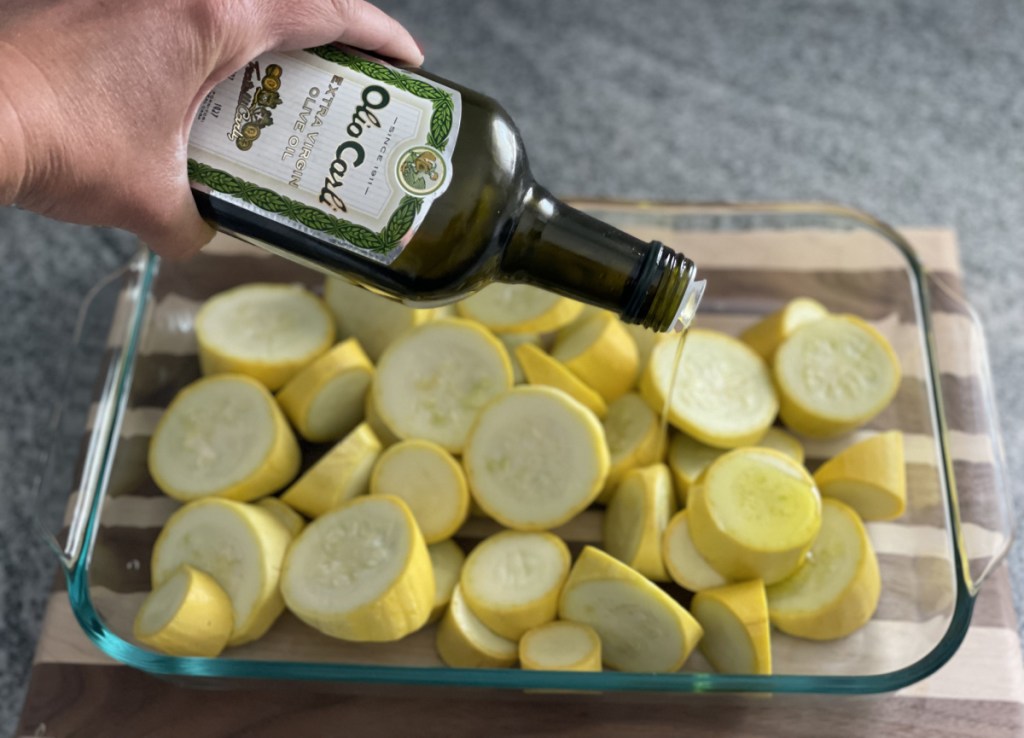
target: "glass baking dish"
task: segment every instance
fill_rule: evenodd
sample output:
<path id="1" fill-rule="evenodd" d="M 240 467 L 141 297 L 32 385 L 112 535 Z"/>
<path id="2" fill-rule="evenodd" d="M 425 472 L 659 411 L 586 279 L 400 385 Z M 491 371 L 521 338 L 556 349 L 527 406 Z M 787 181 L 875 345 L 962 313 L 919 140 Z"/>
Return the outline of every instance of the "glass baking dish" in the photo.
<path id="1" fill-rule="evenodd" d="M 68 370 L 67 398 L 57 426 L 42 489 L 73 490 L 62 527 L 48 536 L 62 563 L 70 604 L 80 624 L 98 648 L 115 659 L 143 671 L 200 684 L 257 679 L 321 684 L 425 685 L 618 692 L 870 693 L 894 690 L 924 678 L 950 659 L 964 638 L 980 586 L 1008 549 L 1012 521 L 983 332 L 953 283 L 954 263 L 926 271 L 904 238 L 892 229 L 855 211 L 821 204 L 677 205 L 600 202 L 577 204 L 592 214 L 642 238 L 662 240 L 693 258 L 709 282 L 696 324 L 734 333 L 798 295 L 813 296 L 835 312 L 852 312 L 867 318 L 892 341 L 905 373 L 897 399 L 863 431 L 898 429 L 905 432 L 908 468 L 908 510 L 897 522 L 867 524 L 879 556 L 884 588 L 878 610 L 869 625 L 846 639 L 825 643 L 804 641 L 773 631 L 773 676 L 717 675 L 696 651 L 681 672 L 666 674 L 530 672 L 516 669 L 466 670 L 445 668 L 433 650 L 434 625 L 395 644 L 351 644 L 320 635 L 286 612 L 265 638 L 211 659 L 169 657 L 135 644 L 130 626 L 149 585 L 149 553 L 161 525 L 178 504 L 158 492 L 146 470 L 147 439 L 160 414 L 178 390 L 200 374 L 191 329 L 195 310 L 206 297 L 246 281 L 302 282 L 319 291 L 323 277 L 240 242 L 224 241 L 189 262 L 166 263 L 144 250 L 95 289 L 84 305 Z M 584 543 L 600 541 L 600 512 L 595 507 L 562 531 L 575 552 Z M 811 470 L 852 439 L 806 442 Z M 497 527 L 488 520 L 472 517 L 456 538 L 467 548 Z M 683 590 L 668 588 L 687 602 Z"/>

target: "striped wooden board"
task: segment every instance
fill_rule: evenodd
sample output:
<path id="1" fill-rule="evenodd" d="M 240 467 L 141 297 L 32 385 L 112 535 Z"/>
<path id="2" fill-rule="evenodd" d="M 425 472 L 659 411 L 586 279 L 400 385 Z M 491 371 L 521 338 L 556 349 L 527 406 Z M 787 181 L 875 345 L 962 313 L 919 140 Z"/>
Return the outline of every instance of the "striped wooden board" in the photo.
<path id="1" fill-rule="evenodd" d="M 966 639 L 953 659 L 930 677 L 891 695 L 854 698 L 791 697 L 528 695 L 472 689 L 363 689 L 353 686 L 240 684 L 212 692 L 154 678 L 113 662 L 88 641 L 73 617 L 62 577 L 58 579 L 48 607 L 19 736 L 193 736 L 446 735 L 549 735 L 630 736 L 725 733 L 744 736 L 892 735 L 919 736 L 1015 736 L 1024 733 L 1024 677 L 1006 569 L 1001 566 L 983 586 Z M 854 637 L 819 645 L 773 633 L 773 654 L 778 673 L 883 673 L 925 657 L 946 628 L 955 593 L 949 573 L 950 552 L 926 392 L 927 381 L 911 303 L 892 296 L 907 293 L 907 275 L 889 247 L 867 238 L 856 248 L 843 248 L 837 261 L 834 240 L 862 237 L 828 232 L 711 234 L 633 227 L 638 236 L 666 240 L 695 255 L 711 286 L 702 324 L 734 333 L 783 298 L 799 293 L 817 297 L 834 309 L 861 313 L 889 337 L 904 360 L 904 379 L 896 401 L 866 429 L 899 428 L 905 432 L 911 501 L 908 515 L 900 521 L 868 525 L 881 565 L 884 591 L 876 617 Z M 125 636 L 149 582 L 149 551 L 160 525 L 177 505 L 159 493 L 145 471 L 145 452 L 155 421 L 178 387 L 198 375 L 194 342 L 185 328 L 203 297 L 247 279 L 310 280 L 304 270 L 223 240 L 199 261 L 163 268 L 136 369 L 135 384 L 93 554 L 92 600 L 112 631 Z M 972 556 L 998 549 L 1000 537 L 983 523 L 994 515 L 992 444 L 980 406 L 976 364 L 965 350 L 975 329 L 957 300 L 938 290 L 933 306 L 956 475 Z M 263 640 L 230 652 L 233 659 L 438 665 L 430 628 L 390 646 L 350 644 L 322 637 L 286 614 Z M 941 229 L 906 232 L 931 272 L 930 279 L 957 292 L 959 267 L 954 235 Z M 574 549 L 600 539 L 600 511 L 588 511 L 559 531 Z M 467 548 L 497 528 L 490 521 L 473 518 L 458 537 Z M 809 443 L 811 468 L 850 441 Z M 692 672 L 707 669 L 698 653 L 684 668 Z"/>

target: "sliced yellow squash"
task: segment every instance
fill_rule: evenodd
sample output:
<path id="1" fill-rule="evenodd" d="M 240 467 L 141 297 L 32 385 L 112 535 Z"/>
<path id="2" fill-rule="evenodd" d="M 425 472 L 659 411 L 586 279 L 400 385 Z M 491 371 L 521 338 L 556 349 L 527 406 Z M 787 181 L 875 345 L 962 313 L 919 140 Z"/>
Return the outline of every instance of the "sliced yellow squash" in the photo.
<path id="1" fill-rule="evenodd" d="M 698 441 L 683 433 L 674 433 L 669 447 L 668 460 L 681 506 L 686 506 L 690 491 L 710 464 L 726 452 L 722 449 L 709 446 Z"/>
<path id="2" fill-rule="evenodd" d="M 427 543 L 435 543 L 451 537 L 465 522 L 469 509 L 469 492 L 462 467 L 449 453 L 435 443 L 421 440 L 409 440 L 393 445 L 381 454 L 370 477 L 370 493 L 390 495 L 401 498 L 409 507 Z"/>
<path id="3" fill-rule="evenodd" d="M 838 500 L 826 498 L 823 502 L 821 532 L 810 550 L 806 562 L 793 576 L 767 588 L 769 613 L 772 625 L 790 635 L 816 640 L 838 639 L 853 633 L 868 621 L 876 610 L 880 595 L 881 583 L 877 559 L 863 524 L 854 510 Z"/>
<path id="4" fill-rule="evenodd" d="M 622 322 L 610 313 L 599 313 L 580 324 L 564 331 L 559 335 L 552 350 L 552 355 L 609 403 L 615 400 L 633 388 L 638 377 L 639 358 L 637 346 Z"/>
<path id="5" fill-rule="evenodd" d="M 624 476 L 610 502 L 604 517 L 604 547 L 606 551 L 651 580 L 665 582 L 669 581 L 662 554 L 662 539 L 665 529 L 677 506 L 669 469 L 663 463 L 634 469 Z"/>
<path id="6" fill-rule="evenodd" d="M 512 386 L 512 369 L 506 349 L 491 333 L 479 325 L 466 320 L 444 319 L 425 324 L 406 333 L 391 344 L 380 358 L 372 391 L 374 404 L 385 424 L 400 438 L 418 438 L 433 441 L 452 453 L 461 453 L 470 427 L 482 407 Z"/>
<path id="7" fill-rule="evenodd" d="M 663 535 L 662 544 L 662 554 L 666 570 L 672 580 L 687 590 L 694 592 L 725 586 L 729 581 L 715 570 L 703 557 L 694 545 L 689 528 L 689 512 L 684 509 L 675 514 L 669 522 Z"/>
<path id="8" fill-rule="evenodd" d="M 690 488 L 696 484 L 703 473 L 712 462 L 724 454 L 727 450 L 706 445 L 682 433 L 678 433 L 674 435 L 669 447 L 668 461 L 681 505 L 686 504 Z M 792 458 L 802 465 L 804 458 L 804 450 L 800 441 L 786 431 L 772 426 L 755 445 L 759 447 L 774 449 Z"/>
<path id="9" fill-rule="evenodd" d="M 441 658 L 447 665 L 456 668 L 500 668 L 514 665 L 518 656 L 517 643 L 494 633 L 475 616 L 465 602 L 460 585 L 456 585 L 452 593 L 450 604 L 441 620 L 436 632 L 436 647 Z"/>
<path id="10" fill-rule="evenodd" d="M 503 343 L 509 355 L 513 370 L 513 378 L 514 384 L 522 384 L 528 380 L 519 361 L 516 351 L 520 346 L 528 344 L 540 347 L 541 335 L 534 333 L 503 333 L 497 335 L 498 339 Z"/>
<path id="11" fill-rule="evenodd" d="M 383 446 L 387 447 L 392 445 L 400 440 L 396 434 L 391 430 L 380 416 L 373 398 L 373 392 L 369 391 L 366 396 L 365 401 L 364 414 L 366 423 L 370 426 L 374 433 L 378 438 Z"/>
<path id="12" fill-rule="evenodd" d="M 587 625 L 565 620 L 557 620 L 535 627 L 526 632 L 519 641 L 519 659 L 521 668 L 529 670 L 564 671 L 583 671 L 588 672 L 601 671 L 601 641 L 595 630 Z"/>
<path id="13" fill-rule="evenodd" d="M 456 307 L 462 317 L 474 320 L 494 331 L 502 333 L 544 333 L 556 330 L 567 325 L 577 318 L 583 309 L 583 304 L 530 285 L 520 284 L 492 283 L 473 295 L 459 302 Z"/>
<path id="14" fill-rule="evenodd" d="M 771 449 L 751 447 L 734 450 L 720 457 L 709 466 L 699 484 L 691 489 L 688 506 L 690 534 L 699 552 L 715 570 L 732 580 L 758 579 L 773 584 L 791 575 L 802 563 L 821 526 L 821 498 L 812 478 L 804 468 L 787 456 Z"/>
<path id="15" fill-rule="evenodd" d="M 289 531 L 293 538 L 299 534 L 306 525 L 306 520 L 302 515 L 276 497 L 267 497 L 260 500 L 255 504 L 268 512 Z"/>
<path id="16" fill-rule="evenodd" d="M 340 439 L 354 428 L 364 417 L 365 399 L 372 380 L 373 366 L 356 339 L 349 339 L 338 344 L 296 374 L 277 394 L 279 404 L 301 436 L 309 441 L 319 443 Z"/>
<path id="17" fill-rule="evenodd" d="M 358 498 L 324 514 L 309 524 L 291 546 L 282 566 L 281 592 L 289 609 L 303 621 L 329 636 L 352 641 L 395 641 L 415 631 L 426 623 L 433 608 L 435 593 L 433 570 L 426 545 L 407 506 L 399 498 L 383 496 Z"/>
<path id="18" fill-rule="evenodd" d="M 449 539 L 427 546 L 434 572 L 435 590 L 434 602 L 429 621 L 433 622 L 441 617 L 448 606 L 454 589 L 457 584 L 466 558 L 460 546 L 454 540 Z"/>
<path id="19" fill-rule="evenodd" d="M 529 629 L 553 620 L 557 612 L 559 595 L 569 571 L 571 559 L 567 545 L 552 533 L 536 532 L 503 531 L 486 538 L 469 553 L 460 576 L 460 584 L 466 603 L 475 615 L 493 632 L 516 642 Z"/>
<path id="20" fill-rule="evenodd" d="M 805 451 L 802 442 L 791 434 L 781 428 L 774 426 L 769 428 L 765 434 L 756 445 L 762 447 L 776 450 L 788 456 L 798 463 L 803 464 L 805 460 Z"/>
<path id="21" fill-rule="evenodd" d="M 779 406 L 770 371 L 762 358 L 745 344 L 727 334 L 701 329 L 691 329 L 687 334 L 669 405 L 669 422 L 695 439 L 713 447 L 730 448 L 757 443 L 774 420 Z M 678 336 L 658 343 L 640 383 L 641 393 L 655 411 L 662 412 L 675 371 Z"/>
<path id="22" fill-rule="evenodd" d="M 779 345 L 797 329 L 806 324 L 827 316 L 829 311 L 819 302 L 811 298 L 799 297 L 791 300 L 781 309 L 763 319 L 742 333 L 740 337 L 770 364 Z"/>
<path id="23" fill-rule="evenodd" d="M 760 580 L 751 580 L 718 588 L 705 590 L 696 594 L 691 605 L 693 615 L 703 628 L 704 636 L 700 643 L 701 651 L 718 672 L 736 674 L 772 674 L 769 615 L 764 583 Z"/>
<path id="24" fill-rule="evenodd" d="M 157 591 L 184 565 L 189 565 L 212 577 L 229 597 L 234 618 L 228 645 L 241 645 L 263 636 L 285 608 L 278 587 L 281 564 L 291 540 L 291 534 L 267 511 L 256 506 L 229 500 L 210 498 L 190 503 L 177 510 L 166 522 L 154 545 L 151 566 L 152 586 Z"/>
<path id="25" fill-rule="evenodd" d="M 591 503 L 602 487 L 609 468 L 609 457 L 602 427 L 594 414 L 563 392 L 549 387 L 529 386 L 516 388 L 498 397 L 481 411 L 469 435 L 463 460 L 473 498 L 485 513 L 507 527 L 523 531 L 551 529 L 567 522 Z"/>
<path id="26" fill-rule="evenodd" d="M 329 312 L 322 300 L 304 288 L 294 285 L 254 283 L 227 290 L 207 300 L 196 315 L 195 328 L 200 364 L 203 374 L 238 373 L 251 376 L 273 391 L 281 387 L 310 362 L 326 351 L 334 343 L 335 329 Z"/>
<path id="27" fill-rule="evenodd" d="M 899 388 L 901 373 L 900 363 L 888 340 L 872 326 L 859 318 L 849 315 L 833 315 L 806 324 L 794 332 L 777 350 L 774 360 L 774 375 L 780 394 L 780 419 L 791 430 L 809 437 L 830 437 L 851 431 L 869 421 L 889 404 Z"/>
<path id="28" fill-rule="evenodd" d="M 625 324 L 625 328 L 632 338 L 637 347 L 638 355 L 638 379 L 645 371 L 651 355 L 656 345 L 668 337 L 665 333 L 658 333 L 654 331 L 637 324 Z"/>
<path id="29" fill-rule="evenodd" d="M 565 392 L 593 412 L 601 419 L 605 416 L 608 408 L 603 398 L 588 386 L 560 362 L 545 352 L 538 346 L 531 344 L 523 344 L 516 348 L 515 355 L 526 379 L 532 385 L 550 386 Z"/>
<path id="30" fill-rule="evenodd" d="M 179 392 L 161 417 L 152 437 L 148 451 L 148 469 L 158 487 L 168 495 L 183 502 L 214 496 L 244 501 L 254 500 L 278 490 L 292 480 L 299 470 L 300 460 L 298 444 L 284 416 L 265 387 L 250 377 L 234 374 L 223 374 L 194 381 Z"/>
<path id="31" fill-rule="evenodd" d="M 597 499 L 598 503 L 606 504 L 611 498 L 624 474 L 635 467 L 646 466 L 661 460 L 664 453 L 665 441 L 659 417 L 637 393 L 627 393 L 610 404 L 606 415 L 602 420 L 609 451 L 611 464 L 604 488 Z"/>
<path id="32" fill-rule="evenodd" d="M 876 435 L 850 446 L 825 463 L 816 471 L 814 478 L 822 495 L 840 500 L 850 506 L 865 520 L 892 520 L 902 515 L 906 507 L 906 470 L 904 462 L 903 434 L 898 431 L 891 431 Z"/>
<path id="33" fill-rule="evenodd" d="M 411 308 L 397 301 L 381 296 L 341 278 L 327 276 L 324 287 L 324 298 L 336 325 L 339 337 L 357 339 L 369 357 L 376 362 L 390 343 L 411 328 L 424 324 L 435 318 L 436 310 Z"/>
<path id="34" fill-rule="evenodd" d="M 563 330 L 570 329 L 597 315 L 607 315 L 613 317 L 617 317 L 617 315 L 611 311 L 588 303 L 582 303 L 582 308 L 579 314 L 574 321 L 566 326 Z"/>
<path id="35" fill-rule="evenodd" d="M 139 642 L 164 653 L 175 656 L 216 657 L 223 651 L 233 630 L 234 618 L 230 598 L 212 577 L 188 565 L 183 565 L 166 579 L 162 585 L 149 594 L 143 603 L 134 622 L 133 633 Z"/>
<path id="36" fill-rule="evenodd" d="M 574 565 L 563 589 L 559 606 L 559 617 L 591 626 L 601 636 L 603 664 L 620 671 L 641 672 L 674 672 L 683 665 L 702 635 L 702 628 L 686 609 L 656 585 L 617 559 L 591 546 L 586 546 Z"/>
<path id="37" fill-rule="evenodd" d="M 282 494 L 281 500 L 307 517 L 316 518 L 345 502 L 368 491 L 370 475 L 382 449 L 381 444 L 366 423 L 359 425 L 347 436 L 329 450 L 292 485 Z"/>

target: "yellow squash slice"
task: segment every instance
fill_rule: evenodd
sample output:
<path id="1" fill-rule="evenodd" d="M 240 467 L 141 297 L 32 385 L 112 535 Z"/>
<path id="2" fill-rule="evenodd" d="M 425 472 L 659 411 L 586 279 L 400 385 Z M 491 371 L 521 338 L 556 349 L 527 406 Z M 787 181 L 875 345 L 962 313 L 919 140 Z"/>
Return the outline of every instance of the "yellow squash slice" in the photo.
<path id="1" fill-rule="evenodd" d="M 793 333 L 779 348 L 774 358 L 774 374 L 781 400 L 780 417 L 783 423 L 793 431 L 809 437 L 830 437 L 851 431 L 869 421 L 889 404 L 899 388 L 901 373 L 900 363 L 888 340 L 868 323 L 852 315 L 834 315 L 806 324 Z"/>
<path id="2" fill-rule="evenodd" d="M 527 381 L 526 376 L 516 354 L 516 350 L 521 346 L 527 344 L 535 345 L 540 347 L 541 335 L 533 333 L 520 334 L 512 333 L 505 333 L 503 334 L 497 334 L 498 339 L 504 344 L 509 355 L 513 370 L 513 378 L 514 384 L 521 384 Z"/>
<path id="3" fill-rule="evenodd" d="M 535 627 L 525 633 L 519 641 L 519 660 L 522 669 L 531 670 L 562 671 L 583 671 L 588 672 L 601 671 L 601 641 L 595 630 L 588 625 L 564 620 L 557 620 Z"/>
<path id="4" fill-rule="evenodd" d="M 373 391 L 369 391 L 366 395 L 364 413 L 365 421 L 371 428 L 384 447 L 390 446 L 396 443 L 400 440 L 396 434 L 390 429 L 381 417 L 374 401 Z"/>
<path id="5" fill-rule="evenodd" d="M 692 328 L 686 336 L 678 373 L 669 405 L 669 422 L 695 439 L 713 447 L 728 448 L 754 444 L 763 436 L 778 412 L 778 401 L 769 370 L 763 359 L 745 344 L 723 333 Z M 672 338 L 659 343 L 655 348 L 640 384 L 641 393 L 655 411 L 662 412 L 673 376 L 679 338 Z"/>
<path id="6" fill-rule="evenodd" d="M 456 668 L 501 668 L 514 666 L 518 656 L 517 643 L 494 633 L 475 616 L 466 603 L 460 585 L 455 585 L 450 603 L 438 626 L 436 636 L 436 647 L 441 658 L 447 665 Z"/>
<path id="7" fill-rule="evenodd" d="M 764 583 L 760 580 L 751 580 L 714 589 L 705 590 L 696 594 L 691 605 L 691 611 L 704 630 L 704 636 L 700 643 L 701 651 L 718 672 L 736 674 L 772 674 L 769 615 Z"/>
<path id="8" fill-rule="evenodd" d="M 458 582 L 466 557 L 459 545 L 454 540 L 449 539 L 427 546 L 434 574 L 435 588 L 434 602 L 429 621 L 433 622 L 440 618 L 449 604 L 454 589 Z"/>
<path id="9" fill-rule="evenodd" d="M 637 347 L 638 355 L 638 377 L 642 375 L 645 371 L 651 355 L 656 345 L 667 338 L 666 333 L 658 333 L 654 331 L 637 324 L 625 324 L 625 327 L 633 339 Z"/>
<path id="10" fill-rule="evenodd" d="M 725 453 L 723 449 L 712 447 L 698 441 L 683 433 L 674 433 L 668 450 L 668 463 L 673 475 L 674 482 L 681 506 L 686 506 L 690 490 L 695 486 L 700 477 L 710 464 Z"/>
<path id="11" fill-rule="evenodd" d="M 307 517 L 316 518 L 345 502 L 368 491 L 370 475 L 382 449 L 381 444 L 366 423 L 359 425 L 347 436 L 329 450 L 292 485 L 281 495 L 281 500 Z"/>
<path id="12" fill-rule="evenodd" d="M 638 394 L 630 392 L 620 397 L 608 406 L 608 413 L 602 420 L 610 456 L 610 470 L 603 490 L 596 500 L 605 505 L 611 498 L 624 474 L 636 467 L 650 465 L 662 459 L 665 444 L 659 417 Z"/>
<path id="13" fill-rule="evenodd" d="M 517 387 L 495 399 L 479 415 L 468 438 L 463 460 L 473 498 L 487 515 L 509 528 L 526 531 L 551 529 L 567 522 L 590 504 L 603 486 L 609 467 L 609 457 L 602 427 L 594 414 L 564 393 L 549 387 Z"/>
<path id="14" fill-rule="evenodd" d="M 373 366 L 356 339 L 349 339 L 338 344 L 307 366 L 290 380 L 277 394 L 278 403 L 302 437 L 311 442 L 321 443 L 340 439 L 354 428 L 364 417 L 365 399 L 372 380 Z"/>
<path id="15" fill-rule="evenodd" d="M 815 472 L 814 478 L 822 495 L 840 500 L 850 506 L 865 520 L 892 520 L 902 515 L 906 507 L 906 470 L 904 462 L 903 435 L 898 430 L 879 434 L 848 447 L 823 465 Z"/>
<path id="16" fill-rule="evenodd" d="M 742 333 L 740 337 L 770 364 L 779 345 L 801 326 L 828 316 L 828 311 L 821 303 L 811 298 L 801 297 L 792 299 L 781 309 L 763 319 Z"/>
<path id="17" fill-rule="evenodd" d="M 606 551 L 653 581 L 667 582 L 670 578 L 664 563 L 662 553 L 662 540 L 665 529 L 676 508 L 676 501 L 669 470 L 663 463 L 634 469 L 624 476 L 610 502 L 604 517 L 604 547 Z"/>
<path id="18" fill-rule="evenodd" d="M 134 623 L 133 635 L 141 643 L 164 653 L 175 656 L 216 657 L 223 651 L 232 633 L 234 620 L 230 598 L 212 577 L 188 565 L 183 565 L 145 598 Z"/>
<path id="19" fill-rule="evenodd" d="M 689 514 L 687 510 L 681 510 L 673 516 L 665 530 L 662 541 L 662 551 L 665 567 L 672 580 L 687 590 L 694 592 L 725 586 L 729 581 L 716 571 L 703 557 L 694 545 L 689 528 Z"/>
<path id="20" fill-rule="evenodd" d="M 292 480 L 298 472 L 300 463 L 299 448 L 293 433 L 273 398 L 263 385 L 249 377 L 236 374 L 222 374 L 195 381 L 179 392 L 162 416 L 154 432 L 148 451 L 148 468 L 157 486 L 168 495 L 183 502 L 214 496 L 244 501 L 254 500 L 276 491 Z"/>
<path id="21" fill-rule="evenodd" d="M 709 466 L 702 480 L 690 493 L 688 509 L 690 534 L 699 552 L 721 574 L 732 580 L 762 579 L 768 584 L 773 584 L 791 575 L 801 564 L 821 526 L 821 498 L 812 478 L 804 468 L 785 455 L 770 449 L 751 447 L 732 451 L 722 456 Z"/>
<path id="22" fill-rule="evenodd" d="M 866 623 L 876 610 L 880 596 L 881 584 L 877 559 L 863 524 L 854 510 L 840 501 L 826 498 L 823 502 L 821 532 L 811 549 L 805 564 L 792 577 L 767 588 L 769 613 L 772 625 L 784 633 L 813 640 L 828 640 L 842 638 L 854 632 Z"/>
<path id="23" fill-rule="evenodd" d="M 321 516 L 309 524 L 288 550 L 281 572 L 281 592 L 289 609 L 303 621 L 329 636 L 352 641 L 395 641 L 415 631 L 426 623 L 433 608 L 435 593 L 433 570 L 426 545 L 407 506 L 396 497 L 375 496 L 358 498 Z"/>
<path id="24" fill-rule="evenodd" d="M 188 504 L 176 511 L 166 522 L 154 545 L 151 566 L 152 586 L 157 591 L 184 565 L 192 566 L 213 578 L 230 599 L 234 620 L 228 645 L 241 645 L 263 636 L 285 608 L 278 587 L 281 564 L 291 540 L 291 534 L 270 513 L 256 506 L 234 501 L 211 498 Z"/>
<path id="25" fill-rule="evenodd" d="M 599 313 L 580 324 L 564 331 L 559 335 L 552 350 L 552 356 L 563 363 L 569 370 L 597 392 L 608 402 L 615 400 L 633 388 L 638 377 L 639 357 L 636 344 L 622 322 L 609 313 Z"/>
<path id="26" fill-rule="evenodd" d="M 203 374 L 239 373 L 251 376 L 273 391 L 283 386 L 305 366 L 327 350 L 334 343 L 335 329 L 330 314 L 322 300 L 304 288 L 294 285 L 253 283 L 234 288 L 216 295 L 205 302 L 196 315 L 195 326 L 200 364 Z"/>
<path id="27" fill-rule="evenodd" d="M 805 460 L 805 450 L 801 441 L 791 434 L 781 428 L 772 426 L 765 434 L 756 445 L 760 447 L 774 449 L 788 456 L 798 463 L 803 464 Z"/>
<path id="28" fill-rule="evenodd" d="M 370 480 L 370 493 L 390 495 L 403 499 L 410 509 L 427 543 L 435 543 L 451 537 L 465 522 L 469 509 L 469 492 L 462 467 L 449 453 L 435 443 L 421 440 L 410 440 L 395 444 L 381 454 L 373 470 Z"/>
<path id="29" fill-rule="evenodd" d="M 293 538 L 299 534 L 306 525 L 306 520 L 302 515 L 276 497 L 267 497 L 258 501 L 256 504 L 268 512 L 289 531 Z"/>
<path id="30" fill-rule="evenodd" d="M 480 325 L 461 319 L 443 319 L 426 324 L 410 331 L 392 343 L 380 358 L 372 391 L 374 404 L 385 424 L 400 438 L 418 438 L 433 441 L 453 453 L 461 453 L 470 427 L 482 407 L 512 386 L 513 376 L 510 361 L 503 344 Z"/>
<path id="31" fill-rule="evenodd" d="M 327 277 L 324 286 L 324 298 L 336 325 L 339 337 L 357 339 L 369 357 L 376 362 L 390 343 L 411 328 L 427 323 L 435 317 L 436 311 L 432 309 L 414 309 L 394 300 L 381 296 L 341 278 Z"/>
<path id="32" fill-rule="evenodd" d="M 458 303 L 457 308 L 462 317 L 474 320 L 498 333 L 544 333 L 554 331 L 567 325 L 577 318 L 583 309 L 583 304 L 530 285 L 518 284 L 493 283 Z"/>
<path id="33" fill-rule="evenodd" d="M 591 546 L 586 546 L 574 565 L 563 589 L 559 606 L 559 617 L 591 626 L 601 636 L 603 664 L 620 671 L 639 672 L 674 672 L 682 666 L 702 636 L 702 628 L 686 609 L 656 585 L 617 559 Z"/>
<path id="34" fill-rule="evenodd" d="M 558 608 L 558 598 L 570 568 L 570 555 L 566 544 L 554 534 L 543 532 L 502 531 L 489 537 L 476 546 L 467 558 L 460 577 L 460 585 L 467 604 L 474 614 L 493 632 L 516 642 L 528 630 L 554 619 Z"/>
<path id="35" fill-rule="evenodd" d="M 553 387 L 567 393 L 601 418 L 606 415 L 608 407 L 603 398 L 564 366 L 561 362 L 546 353 L 538 346 L 531 344 L 523 344 L 515 349 L 515 356 L 529 384 Z"/>
<path id="36" fill-rule="evenodd" d="M 727 450 L 706 445 L 682 433 L 675 434 L 669 447 L 668 462 L 671 469 L 681 505 L 686 505 L 690 488 L 696 484 L 703 473 L 711 463 L 724 454 Z M 762 438 L 754 445 L 758 447 L 774 449 L 803 464 L 804 458 L 804 449 L 799 440 L 786 431 L 773 426 L 769 428 Z"/>

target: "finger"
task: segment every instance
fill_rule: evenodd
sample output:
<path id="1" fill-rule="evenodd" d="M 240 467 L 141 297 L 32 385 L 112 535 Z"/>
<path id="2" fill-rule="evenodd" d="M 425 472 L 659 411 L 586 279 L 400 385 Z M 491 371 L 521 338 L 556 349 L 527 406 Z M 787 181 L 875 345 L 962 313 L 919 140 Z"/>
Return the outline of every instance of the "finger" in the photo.
<path id="1" fill-rule="evenodd" d="M 373 5 L 362 0 L 313 0 L 299 4 L 288 2 L 268 3 L 269 11 L 267 20 L 275 47 L 286 50 L 312 47 L 336 41 L 385 57 L 417 66 L 423 63 L 423 53 L 409 32 L 396 20 Z"/>

